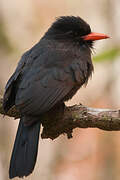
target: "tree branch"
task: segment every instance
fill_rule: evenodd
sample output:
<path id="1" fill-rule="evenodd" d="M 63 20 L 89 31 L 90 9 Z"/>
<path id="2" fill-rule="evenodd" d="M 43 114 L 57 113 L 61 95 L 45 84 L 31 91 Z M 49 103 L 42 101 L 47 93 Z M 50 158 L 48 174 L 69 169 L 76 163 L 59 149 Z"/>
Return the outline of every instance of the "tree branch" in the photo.
<path id="1" fill-rule="evenodd" d="M 92 127 L 93 128 L 97 128 L 108 131 L 115 131 L 120 130 L 120 110 L 102 109 L 98 109 L 86 107 L 82 105 L 74 105 L 76 106 L 66 107 L 65 106 L 64 115 L 61 119 L 61 117 L 59 114 L 58 117 L 54 117 L 54 114 L 51 121 L 51 117 L 49 117 L 49 113 L 47 113 L 41 117 L 42 121 L 43 129 L 41 136 L 43 138 L 49 138 L 54 139 L 58 137 L 60 135 L 66 133 L 69 139 L 70 137 L 71 139 L 73 129 L 78 128 L 88 128 Z M 19 113 L 14 106 L 13 108 L 11 108 L 7 114 L 7 116 L 12 117 L 16 118 L 15 119 L 20 117 Z M 2 98 L 0 98 L 0 114 L 5 114 L 2 105 Z"/>

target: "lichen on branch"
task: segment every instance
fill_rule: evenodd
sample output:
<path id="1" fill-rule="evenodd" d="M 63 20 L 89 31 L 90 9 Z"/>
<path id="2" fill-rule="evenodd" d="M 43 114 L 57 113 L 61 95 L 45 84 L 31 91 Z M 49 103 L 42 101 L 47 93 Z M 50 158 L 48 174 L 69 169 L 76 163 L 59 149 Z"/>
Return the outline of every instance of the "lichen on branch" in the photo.
<path id="1" fill-rule="evenodd" d="M 43 130 L 41 136 L 43 138 L 47 138 L 54 139 L 61 135 L 66 133 L 69 139 L 70 137 L 71 139 L 72 135 L 73 129 L 78 128 L 97 128 L 108 131 L 116 131 L 120 130 L 120 110 L 104 109 L 99 109 L 86 107 L 80 104 L 81 105 L 76 105 L 68 107 L 65 107 L 64 114 L 61 119 L 61 116 L 55 117 L 54 117 L 51 122 L 49 115 L 46 113 L 46 114 L 42 116 L 42 122 Z M 19 118 L 19 113 L 16 109 L 15 107 L 14 107 L 10 109 L 6 115 L 10 117 Z M 0 114 L 5 114 L 3 108 L 2 103 L 3 101 L 1 97 L 0 98 Z"/>

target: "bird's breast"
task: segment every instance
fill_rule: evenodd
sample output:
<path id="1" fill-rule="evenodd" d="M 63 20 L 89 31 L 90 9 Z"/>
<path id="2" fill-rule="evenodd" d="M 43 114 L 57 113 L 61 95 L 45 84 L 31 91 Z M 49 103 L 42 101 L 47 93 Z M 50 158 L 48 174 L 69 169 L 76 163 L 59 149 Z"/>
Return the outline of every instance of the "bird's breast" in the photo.
<path id="1" fill-rule="evenodd" d="M 61 100 L 64 101 L 68 101 L 69 100 L 76 94 L 79 89 L 80 89 L 81 85 L 77 84 L 69 91 L 69 93 Z"/>

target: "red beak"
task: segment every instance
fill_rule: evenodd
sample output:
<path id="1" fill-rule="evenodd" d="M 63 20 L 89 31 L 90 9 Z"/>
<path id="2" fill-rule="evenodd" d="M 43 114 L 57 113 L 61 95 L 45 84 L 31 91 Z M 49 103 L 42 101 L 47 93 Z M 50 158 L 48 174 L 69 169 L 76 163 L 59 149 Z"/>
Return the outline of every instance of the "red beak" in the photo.
<path id="1" fill-rule="evenodd" d="M 91 32 L 93 33 L 87 34 L 89 35 L 82 36 L 83 39 L 87 41 L 91 40 L 92 41 L 99 40 L 103 39 L 110 38 L 109 36 L 105 35 L 106 34 Z"/>

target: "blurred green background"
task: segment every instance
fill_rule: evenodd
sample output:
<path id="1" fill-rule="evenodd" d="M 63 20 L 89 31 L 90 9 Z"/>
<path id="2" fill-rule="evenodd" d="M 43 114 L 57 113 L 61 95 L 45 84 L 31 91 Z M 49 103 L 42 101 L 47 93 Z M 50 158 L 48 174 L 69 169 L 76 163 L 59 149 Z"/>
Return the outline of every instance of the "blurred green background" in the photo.
<path id="1" fill-rule="evenodd" d="M 22 0 L 18 1 L 14 0 L 10 1 L 6 0 L 0 0 L 0 95 L 3 95 L 5 85 L 10 76 L 13 72 L 21 56 L 25 51 L 33 46 L 42 36 L 56 17 L 64 15 L 72 15 L 79 16 L 86 20 L 90 24 L 93 31 L 99 32 L 107 34 L 112 37 L 110 39 L 96 42 L 93 54 L 94 72 L 92 79 L 89 82 L 86 88 L 83 87 L 71 101 L 66 104 L 69 105 L 82 103 L 87 106 L 103 108 L 119 108 L 120 104 L 120 26 L 120 0 L 63 0 L 59 1 L 55 0 Z M 93 128 L 95 129 L 75 129 L 71 140 L 67 140 L 66 136 L 62 136 L 53 141 L 49 140 L 40 140 L 39 147 L 39 152 L 36 166 L 32 175 L 26 178 L 26 180 L 74 180 L 120 180 L 120 132 L 107 132 Z M 11 118 L 0 116 L 0 180 L 8 180 L 8 174 L 9 162 L 11 154 L 18 123 L 18 120 L 15 121 Z"/>

